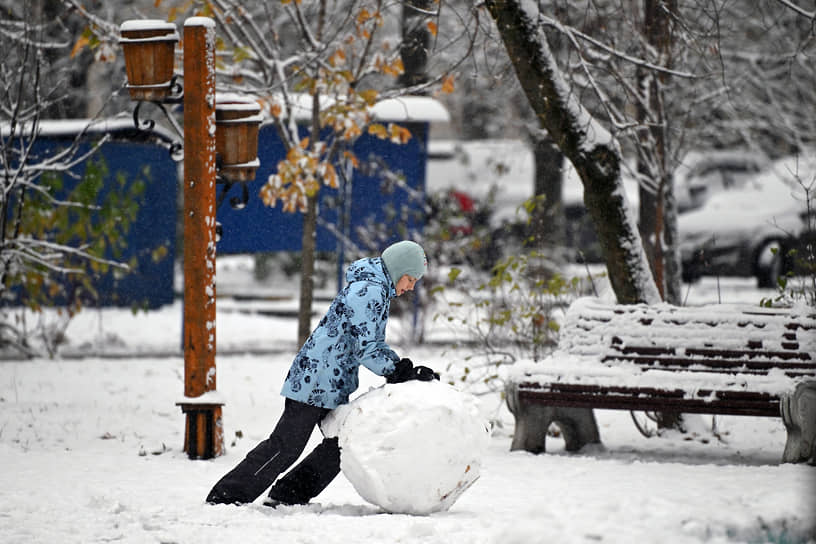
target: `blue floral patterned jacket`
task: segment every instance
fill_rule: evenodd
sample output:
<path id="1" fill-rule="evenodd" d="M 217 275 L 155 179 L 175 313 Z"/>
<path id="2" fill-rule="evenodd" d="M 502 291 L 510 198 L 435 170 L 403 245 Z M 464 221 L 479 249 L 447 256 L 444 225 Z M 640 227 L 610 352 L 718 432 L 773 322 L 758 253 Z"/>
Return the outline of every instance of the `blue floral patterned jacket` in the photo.
<path id="1" fill-rule="evenodd" d="M 311 405 L 333 409 L 340 405 L 348 402 L 349 395 L 358 388 L 358 367 L 363 365 L 378 375 L 387 375 L 393 372 L 399 357 L 385 342 L 385 330 L 390 308 L 390 301 L 396 294 L 394 283 L 386 271 L 381 258 L 364 258 L 351 264 L 346 273 L 347 286 L 337 295 L 326 314 L 301 348 L 291 366 L 281 392 L 283 396 Z"/>

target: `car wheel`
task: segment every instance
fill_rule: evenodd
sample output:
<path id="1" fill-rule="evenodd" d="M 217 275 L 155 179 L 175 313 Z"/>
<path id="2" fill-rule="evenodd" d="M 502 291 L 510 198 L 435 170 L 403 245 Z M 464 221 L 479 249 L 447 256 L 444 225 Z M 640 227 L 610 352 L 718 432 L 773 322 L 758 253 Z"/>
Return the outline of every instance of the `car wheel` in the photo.
<path id="1" fill-rule="evenodd" d="M 757 284 L 759 288 L 773 288 L 778 285 L 778 281 L 783 272 L 783 265 L 784 257 L 781 245 L 778 241 L 770 241 L 763 244 L 757 254 L 756 267 Z"/>

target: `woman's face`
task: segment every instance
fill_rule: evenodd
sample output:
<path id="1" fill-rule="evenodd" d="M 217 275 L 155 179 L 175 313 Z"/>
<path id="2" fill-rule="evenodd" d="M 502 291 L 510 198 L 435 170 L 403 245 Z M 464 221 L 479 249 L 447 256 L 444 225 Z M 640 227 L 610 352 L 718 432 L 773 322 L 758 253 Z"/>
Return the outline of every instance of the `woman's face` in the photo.
<path id="1" fill-rule="evenodd" d="M 405 274 L 398 281 L 395 286 L 396 290 L 397 296 L 400 296 L 407 291 L 411 291 L 414 289 L 417 279 Z"/>

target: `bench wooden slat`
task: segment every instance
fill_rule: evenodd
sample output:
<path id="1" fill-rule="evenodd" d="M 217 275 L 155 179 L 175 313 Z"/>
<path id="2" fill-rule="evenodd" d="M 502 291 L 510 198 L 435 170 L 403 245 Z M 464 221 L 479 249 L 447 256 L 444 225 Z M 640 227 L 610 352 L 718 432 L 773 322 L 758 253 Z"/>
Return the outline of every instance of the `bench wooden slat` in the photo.
<path id="1" fill-rule="evenodd" d="M 716 359 L 690 359 L 674 356 L 607 355 L 601 359 L 602 362 L 629 361 L 646 371 L 658 368 L 664 370 L 686 370 L 691 371 L 725 373 L 731 374 L 738 373 L 765 374 L 770 370 L 775 369 L 783 370 L 786 375 L 793 376 L 806 376 L 816 374 L 816 363 L 809 363 L 805 364 L 793 362 L 763 361 L 752 360 L 735 362 Z"/>
<path id="2" fill-rule="evenodd" d="M 731 402 L 708 402 L 701 400 L 659 397 L 632 397 L 609 395 L 588 395 L 538 391 L 529 395 L 519 390 L 519 399 L 530 403 L 573 408 L 587 408 L 650 411 L 671 411 L 689 413 L 774 417 L 780 417 L 779 399 L 774 399 L 764 403 L 759 402 L 748 405 L 743 405 Z"/>
<path id="3" fill-rule="evenodd" d="M 749 350 L 723 349 L 704 347 L 692 347 L 685 350 L 687 356 L 718 357 L 732 359 L 736 359 L 760 357 L 767 353 L 771 353 L 772 357 L 784 360 L 792 360 L 796 359 L 803 360 L 811 360 L 811 354 L 793 351 L 778 351 L 768 352 L 756 350 Z"/>
<path id="4" fill-rule="evenodd" d="M 691 391 L 679 388 L 666 389 L 646 386 L 642 387 L 637 387 L 614 385 L 607 385 L 564 383 L 555 381 L 547 384 L 542 384 L 538 382 L 523 382 L 519 384 L 519 391 L 534 393 L 541 391 L 558 391 L 593 394 L 622 394 L 634 396 L 656 396 L 668 398 L 687 398 L 691 395 L 716 400 L 754 401 L 759 400 L 765 401 L 778 398 L 775 394 L 745 390 L 696 389 Z"/>
<path id="5" fill-rule="evenodd" d="M 738 363 L 748 359 L 765 359 L 772 362 L 781 361 L 812 361 L 815 366 L 816 362 L 809 353 L 792 350 L 787 351 L 760 349 L 748 349 L 744 350 L 715 348 L 711 347 L 691 347 L 682 349 L 683 358 L 699 357 L 711 360 L 718 359 L 724 362 L 734 361 Z M 654 355 L 676 355 L 679 349 L 672 346 L 653 346 L 629 344 L 623 344 L 618 338 L 613 338 L 610 348 L 617 352 L 625 354 Z"/>
<path id="6" fill-rule="evenodd" d="M 690 393 L 681 389 L 667 390 L 644 387 L 602 386 L 553 383 L 546 385 L 535 383 L 521 383 L 518 390 L 519 398 L 530 402 L 562 406 L 657 411 L 674 410 L 691 413 L 717 413 L 731 415 L 752 415 L 768 417 L 780 417 L 779 398 L 775 395 L 745 391 L 730 391 L 698 390 L 690 397 Z"/>

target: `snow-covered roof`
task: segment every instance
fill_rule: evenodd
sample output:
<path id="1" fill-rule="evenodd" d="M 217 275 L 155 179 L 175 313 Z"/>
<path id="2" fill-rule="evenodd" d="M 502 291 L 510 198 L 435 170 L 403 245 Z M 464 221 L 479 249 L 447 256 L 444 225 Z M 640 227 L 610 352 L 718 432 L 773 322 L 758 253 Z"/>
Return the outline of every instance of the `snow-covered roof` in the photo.
<path id="1" fill-rule="evenodd" d="M 450 114 L 442 103 L 432 97 L 420 96 L 404 96 L 383 100 L 375 104 L 371 111 L 377 121 L 407 122 L 411 121 L 420 122 L 450 122 Z M 297 121 L 307 121 L 311 119 L 313 97 L 307 93 L 294 93 L 287 96 L 294 116 Z M 333 104 L 334 100 L 330 97 L 321 97 L 321 106 L 327 107 Z M 283 105 L 283 97 L 279 95 L 274 98 L 278 104 Z"/>
<path id="2" fill-rule="evenodd" d="M 372 109 L 375 119 L 400 122 L 409 121 L 450 122 L 450 114 L 443 104 L 434 98 L 423 96 L 406 96 L 379 101 Z"/>
<path id="3" fill-rule="evenodd" d="M 94 135 L 138 131 L 146 135 L 151 134 L 169 142 L 177 139 L 172 132 L 158 125 L 149 130 L 137 129 L 131 116 L 121 116 L 103 119 L 75 119 L 41 120 L 37 127 L 39 137 L 74 137 L 83 132 L 89 135 Z M 8 137 L 10 133 L 10 125 L 6 122 L 0 122 L 0 134 L 4 137 Z M 27 124 L 22 127 L 23 134 L 30 136 L 32 128 L 31 124 Z M 18 135 L 22 128 L 18 127 Z"/>

